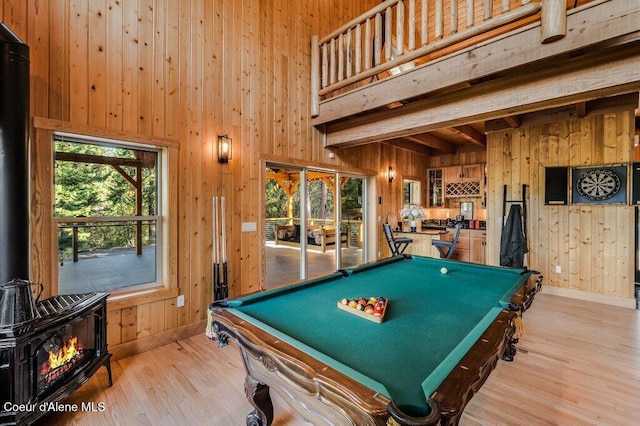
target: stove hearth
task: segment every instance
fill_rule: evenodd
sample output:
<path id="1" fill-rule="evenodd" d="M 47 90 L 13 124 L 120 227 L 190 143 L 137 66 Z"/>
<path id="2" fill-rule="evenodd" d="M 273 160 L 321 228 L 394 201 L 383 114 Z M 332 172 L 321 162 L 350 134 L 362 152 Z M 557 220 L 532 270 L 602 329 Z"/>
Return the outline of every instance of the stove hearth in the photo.
<path id="1" fill-rule="evenodd" d="M 106 367 L 108 374 L 108 386 L 112 385 L 110 362 L 111 355 L 107 349 L 106 318 L 106 300 L 109 293 L 92 293 L 88 294 L 54 296 L 36 304 L 36 317 L 30 321 L 14 325 L 0 327 L 0 425 L 31 424 L 47 413 L 52 411 L 85 382 L 102 366 Z"/>

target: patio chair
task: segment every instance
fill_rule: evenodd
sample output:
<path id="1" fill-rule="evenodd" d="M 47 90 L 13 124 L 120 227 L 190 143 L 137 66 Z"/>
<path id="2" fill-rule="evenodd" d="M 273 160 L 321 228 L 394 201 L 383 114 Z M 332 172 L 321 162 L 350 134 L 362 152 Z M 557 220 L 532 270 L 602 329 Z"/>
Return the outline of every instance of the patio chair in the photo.
<path id="1" fill-rule="evenodd" d="M 413 242 L 412 238 L 402 237 L 395 237 L 390 223 L 384 223 L 383 226 L 384 232 L 392 254 L 392 256 L 400 255 L 405 251 L 409 244 Z"/>
<path id="2" fill-rule="evenodd" d="M 440 253 L 441 258 L 451 259 L 459 238 L 460 232 L 463 226 L 462 221 L 456 224 L 453 238 L 451 241 L 445 240 L 432 240 L 432 245 L 436 247 Z"/>

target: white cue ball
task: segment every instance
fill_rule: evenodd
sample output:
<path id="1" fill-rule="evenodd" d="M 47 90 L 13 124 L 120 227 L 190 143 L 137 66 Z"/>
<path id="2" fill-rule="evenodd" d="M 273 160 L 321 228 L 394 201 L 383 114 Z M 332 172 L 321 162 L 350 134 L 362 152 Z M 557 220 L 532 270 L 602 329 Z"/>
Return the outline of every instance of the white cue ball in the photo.
<path id="1" fill-rule="evenodd" d="M 440 271 L 442 274 L 446 274 L 448 273 L 448 269 L 446 267 L 442 267 L 440 270 Z"/>

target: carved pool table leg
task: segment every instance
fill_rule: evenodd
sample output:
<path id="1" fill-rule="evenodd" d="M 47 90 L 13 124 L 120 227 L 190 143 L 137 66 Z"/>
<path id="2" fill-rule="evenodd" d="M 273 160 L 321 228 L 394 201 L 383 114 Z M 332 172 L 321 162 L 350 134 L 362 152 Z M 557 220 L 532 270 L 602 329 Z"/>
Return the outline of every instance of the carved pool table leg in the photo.
<path id="1" fill-rule="evenodd" d="M 248 414 L 246 420 L 246 424 L 249 426 L 268 426 L 272 424 L 274 415 L 273 407 L 269 392 L 269 387 L 262 383 L 247 375 L 245 379 L 245 392 L 248 400 L 255 408 L 255 410 Z"/>
<path id="2" fill-rule="evenodd" d="M 516 349 L 515 345 L 518 341 L 518 339 L 513 339 L 512 337 L 508 343 L 502 356 L 502 360 L 510 362 L 513 361 L 516 353 Z"/>

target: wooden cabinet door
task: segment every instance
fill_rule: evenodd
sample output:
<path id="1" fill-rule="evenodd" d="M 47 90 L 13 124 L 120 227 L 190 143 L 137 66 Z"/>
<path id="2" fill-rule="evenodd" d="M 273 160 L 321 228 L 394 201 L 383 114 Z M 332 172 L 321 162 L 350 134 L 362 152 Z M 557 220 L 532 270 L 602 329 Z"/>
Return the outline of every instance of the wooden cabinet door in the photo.
<path id="1" fill-rule="evenodd" d="M 482 164 L 473 164 L 469 165 L 462 166 L 462 180 L 478 181 L 482 181 Z"/>
<path id="2" fill-rule="evenodd" d="M 486 263 L 486 231 L 475 231 L 471 232 L 470 241 L 470 262 L 484 264 Z"/>
<path id="3" fill-rule="evenodd" d="M 462 166 L 452 166 L 444 168 L 444 174 L 445 182 L 449 183 L 452 182 L 458 182 L 462 180 Z"/>

